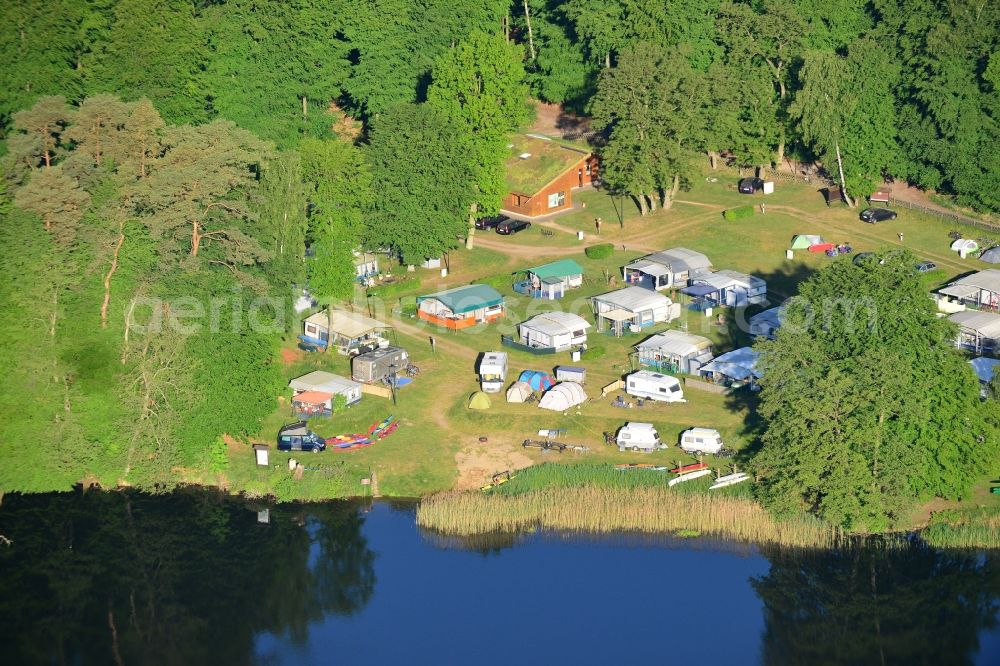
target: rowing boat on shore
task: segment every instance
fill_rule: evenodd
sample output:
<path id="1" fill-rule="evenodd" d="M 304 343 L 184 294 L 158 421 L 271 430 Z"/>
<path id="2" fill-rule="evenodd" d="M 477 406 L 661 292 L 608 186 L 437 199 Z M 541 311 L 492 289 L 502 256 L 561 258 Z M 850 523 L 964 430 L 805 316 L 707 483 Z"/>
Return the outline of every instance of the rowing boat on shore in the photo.
<path id="1" fill-rule="evenodd" d="M 732 474 L 720 477 L 710 486 L 710 490 L 726 487 L 740 483 L 749 479 L 749 474 L 742 472 L 738 472 Z"/>
<path id="2" fill-rule="evenodd" d="M 712 469 L 705 469 L 693 471 L 676 477 L 668 481 L 668 487 L 672 487 L 677 484 L 706 476 L 712 474 Z"/>

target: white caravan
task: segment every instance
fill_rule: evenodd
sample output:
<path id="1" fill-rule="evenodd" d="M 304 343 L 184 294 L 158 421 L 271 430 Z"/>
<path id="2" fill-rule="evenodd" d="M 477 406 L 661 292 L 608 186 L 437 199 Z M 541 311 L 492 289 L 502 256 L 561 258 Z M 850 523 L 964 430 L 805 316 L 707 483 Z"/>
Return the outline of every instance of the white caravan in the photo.
<path id="1" fill-rule="evenodd" d="M 661 442 L 658 434 L 652 423 L 627 422 L 618 432 L 616 440 L 619 451 L 637 451 L 652 452 L 659 448 L 666 448 Z"/>
<path id="2" fill-rule="evenodd" d="M 485 352 L 479 365 L 479 372 L 482 391 L 489 393 L 493 393 L 500 392 L 503 388 L 505 382 L 507 370 L 507 353 L 503 352 Z"/>
<path id="3" fill-rule="evenodd" d="M 717 430 L 699 427 L 695 427 L 687 430 L 682 433 L 680 441 L 680 448 L 686 452 L 697 455 L 705 453 L 714 455 L 719 453 L 725 448 L 720 434 Z"/>
<path id="4" fill-rule="evenodd" d="M 625 390 L 630 395 L 640 398 L 644 398 L 666 402 L 685 402 L 683 392 L 679 380 L 675 377 L 645 370 L 641 370 L 627 376 Z"/>

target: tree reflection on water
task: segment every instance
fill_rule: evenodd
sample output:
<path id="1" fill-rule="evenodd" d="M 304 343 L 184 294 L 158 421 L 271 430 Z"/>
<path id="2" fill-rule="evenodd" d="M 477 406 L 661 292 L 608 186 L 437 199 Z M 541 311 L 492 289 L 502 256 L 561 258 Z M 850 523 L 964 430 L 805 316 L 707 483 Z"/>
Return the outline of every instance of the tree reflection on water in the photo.
<path id="1" fill-rule="evenodd" d="M 763 549 L 772 567 L 767 575 L 752 580 L 753 587 L 764 604 L 765 628 L 762 643 L 761 663 L 769 665 L 875 664 L 971 664 L 978 647 L 978 632 L 995 626 L 1000 586 L 995 556 L 955 551 L 940 551 L 916 542 L 892 547 L 851 547 L 840 550 L 806 553 Z"/>
<path id="2" fill-rule="evenodd" d="M 351 503 L 270 507 L 270 523 L 261 524 L 245 502 L 211 492 L 185 491 L 159 497 L 119 492 L 5 497 L 0 516 L 0 530 L 13 544 L 0 550 L 0 635 L 5 663 L 132 663 L 155 664 L 242 663 L 252 661 L 255 634 L 266 631 L 306 641 L 309 623 L 329 614 L 352 614 L 363 608 L 375 590 L 374 556 L 362 534 L 363 516 Z"/>

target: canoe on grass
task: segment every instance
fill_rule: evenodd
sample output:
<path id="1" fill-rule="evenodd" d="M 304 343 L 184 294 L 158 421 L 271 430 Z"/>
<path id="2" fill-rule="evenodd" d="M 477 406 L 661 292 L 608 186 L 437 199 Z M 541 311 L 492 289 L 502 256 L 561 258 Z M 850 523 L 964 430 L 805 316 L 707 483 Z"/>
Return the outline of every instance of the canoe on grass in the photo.
<path id="1" fill-rule="evenodd" d="M 739 472 L 736 473 L 720 477 L 710 486 L 710 489 L 715 489 L 729 486 L 748 480 L 749 476 L 747 473 Z"/>
<path id="2" fill-rule="evenodd" d="M 353 434 L 345 434 L 332 437 L 325 440 L 327 445 L 330 447 L 339 448 L 345 448 L 354 444 L 369 442 L 371 440 L 365 435 L 357 433 Z"/>
<path id="3" fill-rule="evenodd" d="M 661 466 L 645 463 L 631 463 L 629 464 L 621 464 L 615 465 L 615 468 L 619 470 L 636 470 L 667 471 L 667 466 Z"/>
<path id="4" fill-rule="evenodd" d="M 371 426 L 368 430 L 368 435 L 370 437 L 387 428 L 393 421 L 393 416 L 390 415 L 385 419 L 381 422 L 376 423 Z"/>
<path id="5" fill-rule="evenodd" d="M 674 474 L 682 475 L 697 471 L 708 469 L 708 463 L 700 462 L 680 466 L 670 470 Z"/>
<path id="6" fill-rule="evenodd" d="M 710 469 L 702 469 L 678 476 L 668 481 L 668 487 L 672 487 L 677 484 L 710 475 L 713 471 Z"/>
<path id="7" fill-rule="evenodd" d="M 394 432 L 398 428 L 399 422 L 395 421 L 380 430 L 376 431 L 375 435 L 379 440 L 383 439 Z"/>

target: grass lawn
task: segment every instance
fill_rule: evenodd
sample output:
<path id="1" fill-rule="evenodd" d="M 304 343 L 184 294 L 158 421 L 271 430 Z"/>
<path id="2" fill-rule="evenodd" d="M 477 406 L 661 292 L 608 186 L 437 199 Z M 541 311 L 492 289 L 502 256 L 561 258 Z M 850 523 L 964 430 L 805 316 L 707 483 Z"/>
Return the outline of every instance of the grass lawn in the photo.
<path id="1" fill-rule="evenodd" d="M 248 449 L 233 450 L 226 478 L 232 489 L 276 493 L 284 499 L 315 499 L 361 493 L 360 479 L 375 470 L 383 495 L 415 496 L 452 487 L 463 471 L 458 458 L 483 450 L 561 464 L 690 461 L 677 447 L 651 454 L 622 453 L 603 444 L 603 432 L 614 431 L 628 420 L 653 422 L 666 442 L 677 442 L 681 431 L 692 426 L 716 427 L 732 449 L 751 445 L 754 439 L 752 394 L 725 396 L 686 389 L 687 404 L 654 404 L 631 410 L 610 407 L 614 394 L 600 399 L 600 388 L 633 370 L 632 346 L 667 325 L 619 338 L 591 331 L 589 346 L 605 349 L 600 357 L 572 364 L 569 353 L 539 356 L 500 347 L 500 335 L 516 335 L 516 324 L 540 312 L 555 309 L 574 312 L 592 321 L 589 297 L 621 286 L 621 266 L 649 252 L 681 245 L 708 254 L 716 269 L 731 268 L 766 278 L 772 304 L 796 293 L 800 282 L 830 262 L 851 260 L 798 251 L 788 260 L 785 253 L 795 233 L 819 234 L 831 242 L 847 242 L 858 252 L 900 245 L 899 234 L 918 257 L 936 262 L 940 268 L 927 276 L 929 289 L 957 275 L 989 266 L 973 258 L 963 260 L 949 250 L 952 223 L 903 209 L 896 220 L 871 226 L 858 221 L 858 210 L 826 206 L 815 185 L 779 183 L 774 195 L 739 195 L 734 174 L 722 171 L 712 175 L 719 181 L 698 180 L 667 210 L 659 210 L 643 219 L 629 199 L 624 201 L 624 226 L 620 228 L 614 206 L 621 202 L 591 188 L 573 194 L 585 206 L 544 222 L 555 233 L 543 236 L 540 225 L 509 238 L 478 232 L 489 246 L 454 250 L 449 257 L 449 276 L 442 278 L 439 270 L 417 269 L 412 287 L 387 299 L 366 301 L 360 291 L 354 307 L 395 324 L 396 342 L 406 348 L 422 372 L 412 384 L 400 390 L 396 407 L 389 400 L 367 394 L 359 404 L 329 419 L 314 419 L 310 426 L 323 436 L 359 432 L 392 413 L 402 426 L 388 438 L 364 450 L 298 455 L 309 468 L 301 482 L 288 483 L 287 454 L 271 453 L 278 469 L 257 471 Z M 586 366 L 588 402 L 561 415 L 524 404 L 507 404 L 502 394 L 494 394 L 491 409 L 477 412 L 466 407 L 469 396 L 478 389 L 475 367 L 478 353 L 505 349 L 509 355 L 508 385 L 522 369 L 550 370 L 561 363 Z M 459 332 L 447 331 L 397 313 L 401 302 L 413 302 L 411 297 L 486 279 L 506 296 L 507 318 Z M 514 271 L 562 258 L 573 258 L 585 269 L 585 285 L 558 302 L 529 299 L 514 293 L 509 285 Z M 732 326 L 719 326 L 717 320 L 685 309 L 682 317 L 669 325 L 711 338 L 719 353 L 750 343 L 749 336 Z M 520 451 L 520 441 L 548 428 L 566 428 L 565 442 L 589 446 L 586 454 Z M 320 368 L 350 376 L 348 359 L 332 354 L 311 354 L 283 367 L 288 379 Z M 255 439 L 272 444 L 280 424 L 291 420 L 286 395 Z M 599 241 L 626 245 L 607 260 L 589 260 L 582 249 Z M 723 209 L 749 203 L 756 205 L 754 217 L 730 222 L 721 217 Z M 592 232 L 596 215 L 605 220 L 600 239 Z M 431 354 L 427 338 L 432 334 L 439 341 L 437 353 Z M 497 470 L 483 467 L 475 472 L 485 477 Z M 581 244 L 574 231 L 583 230 L 587 236 Z M 730 462 L 719 460 L 718 466 L 727 471 Z"/>

